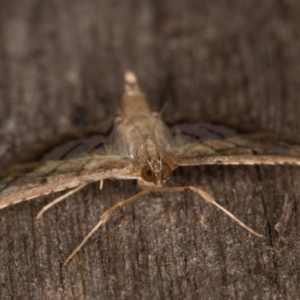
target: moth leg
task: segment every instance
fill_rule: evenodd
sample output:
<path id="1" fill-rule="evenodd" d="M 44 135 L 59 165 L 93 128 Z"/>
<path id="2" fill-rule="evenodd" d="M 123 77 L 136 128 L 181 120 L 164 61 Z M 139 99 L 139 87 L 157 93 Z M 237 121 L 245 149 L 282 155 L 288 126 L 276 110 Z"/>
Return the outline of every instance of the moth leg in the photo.
<path id="1" fill-rule="evenodd" d="M 209 194 L 195 187 L 190 186 L 186 187 L 170 187 L 152 188 L 146 189 L 139 193 L 125 200 L 119 202 L 110 208 L 101 215 L 100 220 L 96 226 L 88 233 L 82 241 L 75 249 L 67 258 L 64 263 L 65 266 L 82 247 L 89 239 L 93 234 L 100 226 L 108 221 L 111 216 L 117 209 L 135 201 L 142 196 L 148 194 L 152 192 L 183 192 L 187 190 L 190 190 L 201 196 L 204 200 L 216 206 L 235 221 L 241 226 L 254 235 L 259 236 L 257 237 L 262 237 L 262 235 L 258 233 L 246 225 L 240 220 L 216 202 L 214 200 Z"/>
<path id="2" fill-rule="evenodd" d="M 258 233 L 251 228 L 249 227 L 240 220 L 235 216 L 219 204 L 207 193 L 195 187 L 190 186 L 185 188 L 188 189 L 196 193 L 201 196 L 204 200 L 214 205 L 221 210 L 237 223 L 248 231 L 252 234 L 259 237 L 262 237 L 262 235 Z"/>
<path id="3" fill-rule="evenodd" d="M 103 188 L 103 186 L 104 180 L 100 180 L 99 185 L 99 189 L 102 190 Z"/>
<path id="4" fill-rule="evenodd" d="M 251 228 L 249 227 L 231 213 L 215 201 L 209 194 L 202 190 L 198 188 L 192 186 L 189 186 L 185 187 L 167 187 L 157 188 L 151 191 L 171 192 L 183 192 L 187 190 L 190 190 L 194 192 L 199 195 L 204 200 L 214 205 L 221 210 L 226 214 L 232 219 L 237 222 L 240 226 L 244 228 L 252 234 L 259 237 L 262 237 L 262 235 L 258 233 Z"/>
<path id="5" fill-rule="evenodd" d="M 282 214 L 279 220 L 275 225 L 275 229 L 278 233 L 280 239 L 283 239 L 283 236 L 286 229 L 292 213 L 294 205 L 294 201 L 295 201 L 294 197 L 289 197 L 288 194 L 285 193 L 284 200 L 284 202 L 282 210 Z"/>
<path id="6" fill-rule="evenodd" d="M 87 184 L 83 185 L 81 185 L 73 189 L 59 197 L 54 200 L 47 205 L 42 208 L 37 215 L 36 218 L 37 219 L 41 218 L 41 217 L 45 212 L 56 204 L 63 200 L 64 199 L 77 192 L 86 186 Z"/>
<path id="7" fill-rule="evenodd" d="M 112 215 L 117 209 L 122 207 L 137 200 L 140 197 L 147 194 L 151 193 L 153 190 L 149 189 L 150 190 L 144 190 L 141 192 L 125 200 L 119 202 L 107 210 L 101 215 L 100 220 L 96 226 L 88 233 L 82 241 L 76 248 L 68 257 L 65 261 L 64 264 L 65 266 L 74 256 L 82 247 L 89 239 L 96 230 L 103 224 L 107 222 Z"/>

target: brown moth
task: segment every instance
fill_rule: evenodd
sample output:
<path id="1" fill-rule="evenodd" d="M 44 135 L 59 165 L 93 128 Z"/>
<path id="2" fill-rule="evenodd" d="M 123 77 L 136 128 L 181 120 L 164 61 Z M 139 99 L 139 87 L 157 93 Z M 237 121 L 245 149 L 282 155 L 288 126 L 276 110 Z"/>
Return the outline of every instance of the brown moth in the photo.
<path id="1" fill-rule="evenodd" d="M 139 88 L 135 74 L 128 71 L 125 75 L 125 90 L 122 98 L 120 114 L 111 125 L 101 128 L 89 128 L 83 131 L 78 131 L 59 136 L 44 143 L 35 144 L 32 148 L 22 153 L 15 159 L 6 163 L 0 173 L 0 209 L 16 203 L 63 190 L 70 189 L 67 193 L 50 203 L 38 214 L 38 218 L 48 209 L 63 199 L 85 187 L 89 183 L 111 178 L 118 179 L 136 179 L 143 190 L 130 198 L 119 202 L 102 214 L 98 224 L 94 227 L 81 243 L 65 261 L 66 264 L 80 249 L 89 238 L 101 225 L 105 223 L 118 208 L 135 201 L 140 197 L 153 191 L 168 192 L 182 192 L 188 190 L 195 192 L 208 202 L 216 206 L 251 233 L 257 236 L 262 236 L 250 228 L 224 208 L 214 201 L 212 197 L 201 189 L 192 186 L 178 187 L 163 187 L 164 183 L 169 179 L 173 170 L 180 166 L 212 165 L 219 164 L 228 165 L 281 164 L 300 165 L 300 143 L 285 139 L 266 132 L 255 133 L 248 130 L 241 131 L 218 124 L 202 122 L 176 124 L 168 126 L 162 121 L 159 114 L 151 111 L 145 96 Z"/>

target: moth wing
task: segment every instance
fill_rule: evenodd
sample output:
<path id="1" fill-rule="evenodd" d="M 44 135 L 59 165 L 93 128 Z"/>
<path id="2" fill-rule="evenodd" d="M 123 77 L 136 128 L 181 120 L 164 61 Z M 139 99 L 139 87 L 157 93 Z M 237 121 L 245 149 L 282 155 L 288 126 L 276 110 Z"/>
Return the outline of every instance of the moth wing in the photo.
<path id="1" fill-rule="evenodd" d="M 68 160 L 54 161 L 43 161 L 17 165 L 4 172 L 0 173 L 0 209 L 12 204 L 31 199 L 40 196 L 90 183 L 108 178 L 119 177 L 125 177 L 130 175 L 132 167 L 131 159 L 118 156 L 110 156 L 86 155 L 86 156 Z"/>
<path id="2" fill-rule="evenodd" d="M 112 119 L 107 122 L 98 126 L 91 126 L 84 129 L 75 129 L 65 133 L 47 138 L 46 140 L 42 140 L 34 143 L 29 147 L 20 152 L 17 156 L 13 157 L 1 166 L 1 169 L 8 169 L 18 164 L 42 161 L 55 160 L 68 160 L 83 156 L 87 153 L 91 153 L 95 152 L 101 154 L 107 151 L 107 145 L 112 143 L 114 135 L 114 123 Z"/>
<path id="3" fill-rule="evenodd" d="M 125 157 L 120 152 L 115 151 L 112 146 L 114 137 L 114 122 L 111 120 L 105 124 L 100 126 L 92 126 L 82 130 L 76 130 L 52 137 L 44 141 L 37 142 L 3 165 L 0 172 L 0 208 L 17 203 L 23 200 L 28 200 L 43 195 L 75 187 L 108 178 L 121 177 L 125 177 L 131 174 L 132 164 L 131 159 Z"/>
<path id="4" fill-rule="evenodd" d="M 220 164 L 227 164 L 231 165 L 238 164 L 300 164 L 300 142 L 293 139 L 289 139 L 275 134 L 264 131 L 258 131 L 254 130 L 249 127 L 244 127 L 223 125 L 219 123 L 205 122 L 199 122 L 189 123 L 185 123 L 177 124 L 171 127 L 171 132 L 175 140 L 175 146 L 171 152 L 177 159 L 177 163 L 182 166 L 187 165 Z"/>

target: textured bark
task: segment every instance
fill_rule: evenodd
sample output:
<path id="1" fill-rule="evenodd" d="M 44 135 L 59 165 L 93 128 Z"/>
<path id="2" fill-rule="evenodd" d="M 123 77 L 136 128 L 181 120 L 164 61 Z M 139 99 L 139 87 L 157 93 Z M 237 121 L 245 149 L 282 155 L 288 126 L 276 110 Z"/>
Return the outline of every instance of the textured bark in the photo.
<path id="1" fill-rule="evenodd" d="M 35 140 L 57 133 L 103 121 L 115 113 L 122 90 L 122 73 L 129 68 L 136 72 L 154 110 L 165 108 L 164 113 L 169 118 L 186 117 L 194 120 L 207 115 L 219 115 L 299 138 L 300 92 L 300 4 L 296 1 L 198 1 L 194 0 L 138 1 L 82 1 L 0 0 L 0 151 L 1 163 Z M 53 196 L 44 197 L 0 210 L 0 299 L 94 299 L 216 299 L 220 298 L 241 299 L 257 298 L 262 299 L 295 299 L 299 297 L 299 215 L 299 167 L 279 166 L 258 167 L 250 166 L 208 166 L 204 167 L 189 167 L 176 170 L 170 185 L 198 185 L 214 196 L 216 200 L 265 237 L 260 239 L 250 235 L 226 216 L 191 193 L 175 194 L 152 194 L 121 210 L 101 229 L 92 238 L 65 268 L 62 263 L 90 229 L 96 224 L 101 213 L 119 200 L 129 197 L 139 190 L 133 181 L 105 181 L 103 191 L 94 183 L 47 212 L 41 220 L 35 222 L 35 215 Z"/>

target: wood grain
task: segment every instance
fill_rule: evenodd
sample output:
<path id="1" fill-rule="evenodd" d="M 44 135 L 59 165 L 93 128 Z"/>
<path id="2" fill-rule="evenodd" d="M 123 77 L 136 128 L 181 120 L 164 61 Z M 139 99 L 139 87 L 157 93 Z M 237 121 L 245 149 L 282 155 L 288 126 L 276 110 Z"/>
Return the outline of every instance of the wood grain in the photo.
<path id="1" fill-rule="evenodd" d="M 180 115 L 194 120 L 203 115 L 222 115 L 240 122 L 249 122 L 259 127 L 299 138 L 300 80 L 299 4 L 294 1 L 187 1 L 100 1 L 92 0 L 87 2 L 3 0 L 0 4 L 0 153 L 2 162 L 35 140 L 76 127 L 102 122 L 116 111 L 122 90 L 122 75 L 127 68 L 135 70 L 153 108 L 159 110 L 166 105 L 164 115 L 174 117 Z M 0 257 L 1 299 L 21 298 L 46 299 L 184 299 L 298 298 L 299 292 L 299 204 L 299 168 L 284 166 L 206 166 L 176 170 L 169 185 L 196 185 L 213 195 L 218 202 L 265 236 L 263 240 L 251 236 L 214 208 L 206 204 L 193 194 L 155 194 L 147 196 L 116 214 L 88 243 L 67 267 L 62 268 L 62 262 L 98 220 L 101 213 L 119 200 L 131 196 L 139 190 L 133 181 L 105 181 L 103 191 L 93 184 L 51 210 L 39 221 L 35 221 L 35 214 L 54 197 L 49 196 L 17 205 L 0 211 Z M 276 225 L 286 214 L 283 209 L 286 198 L 294 204 L 285 230 L 275 231 Z"/>

